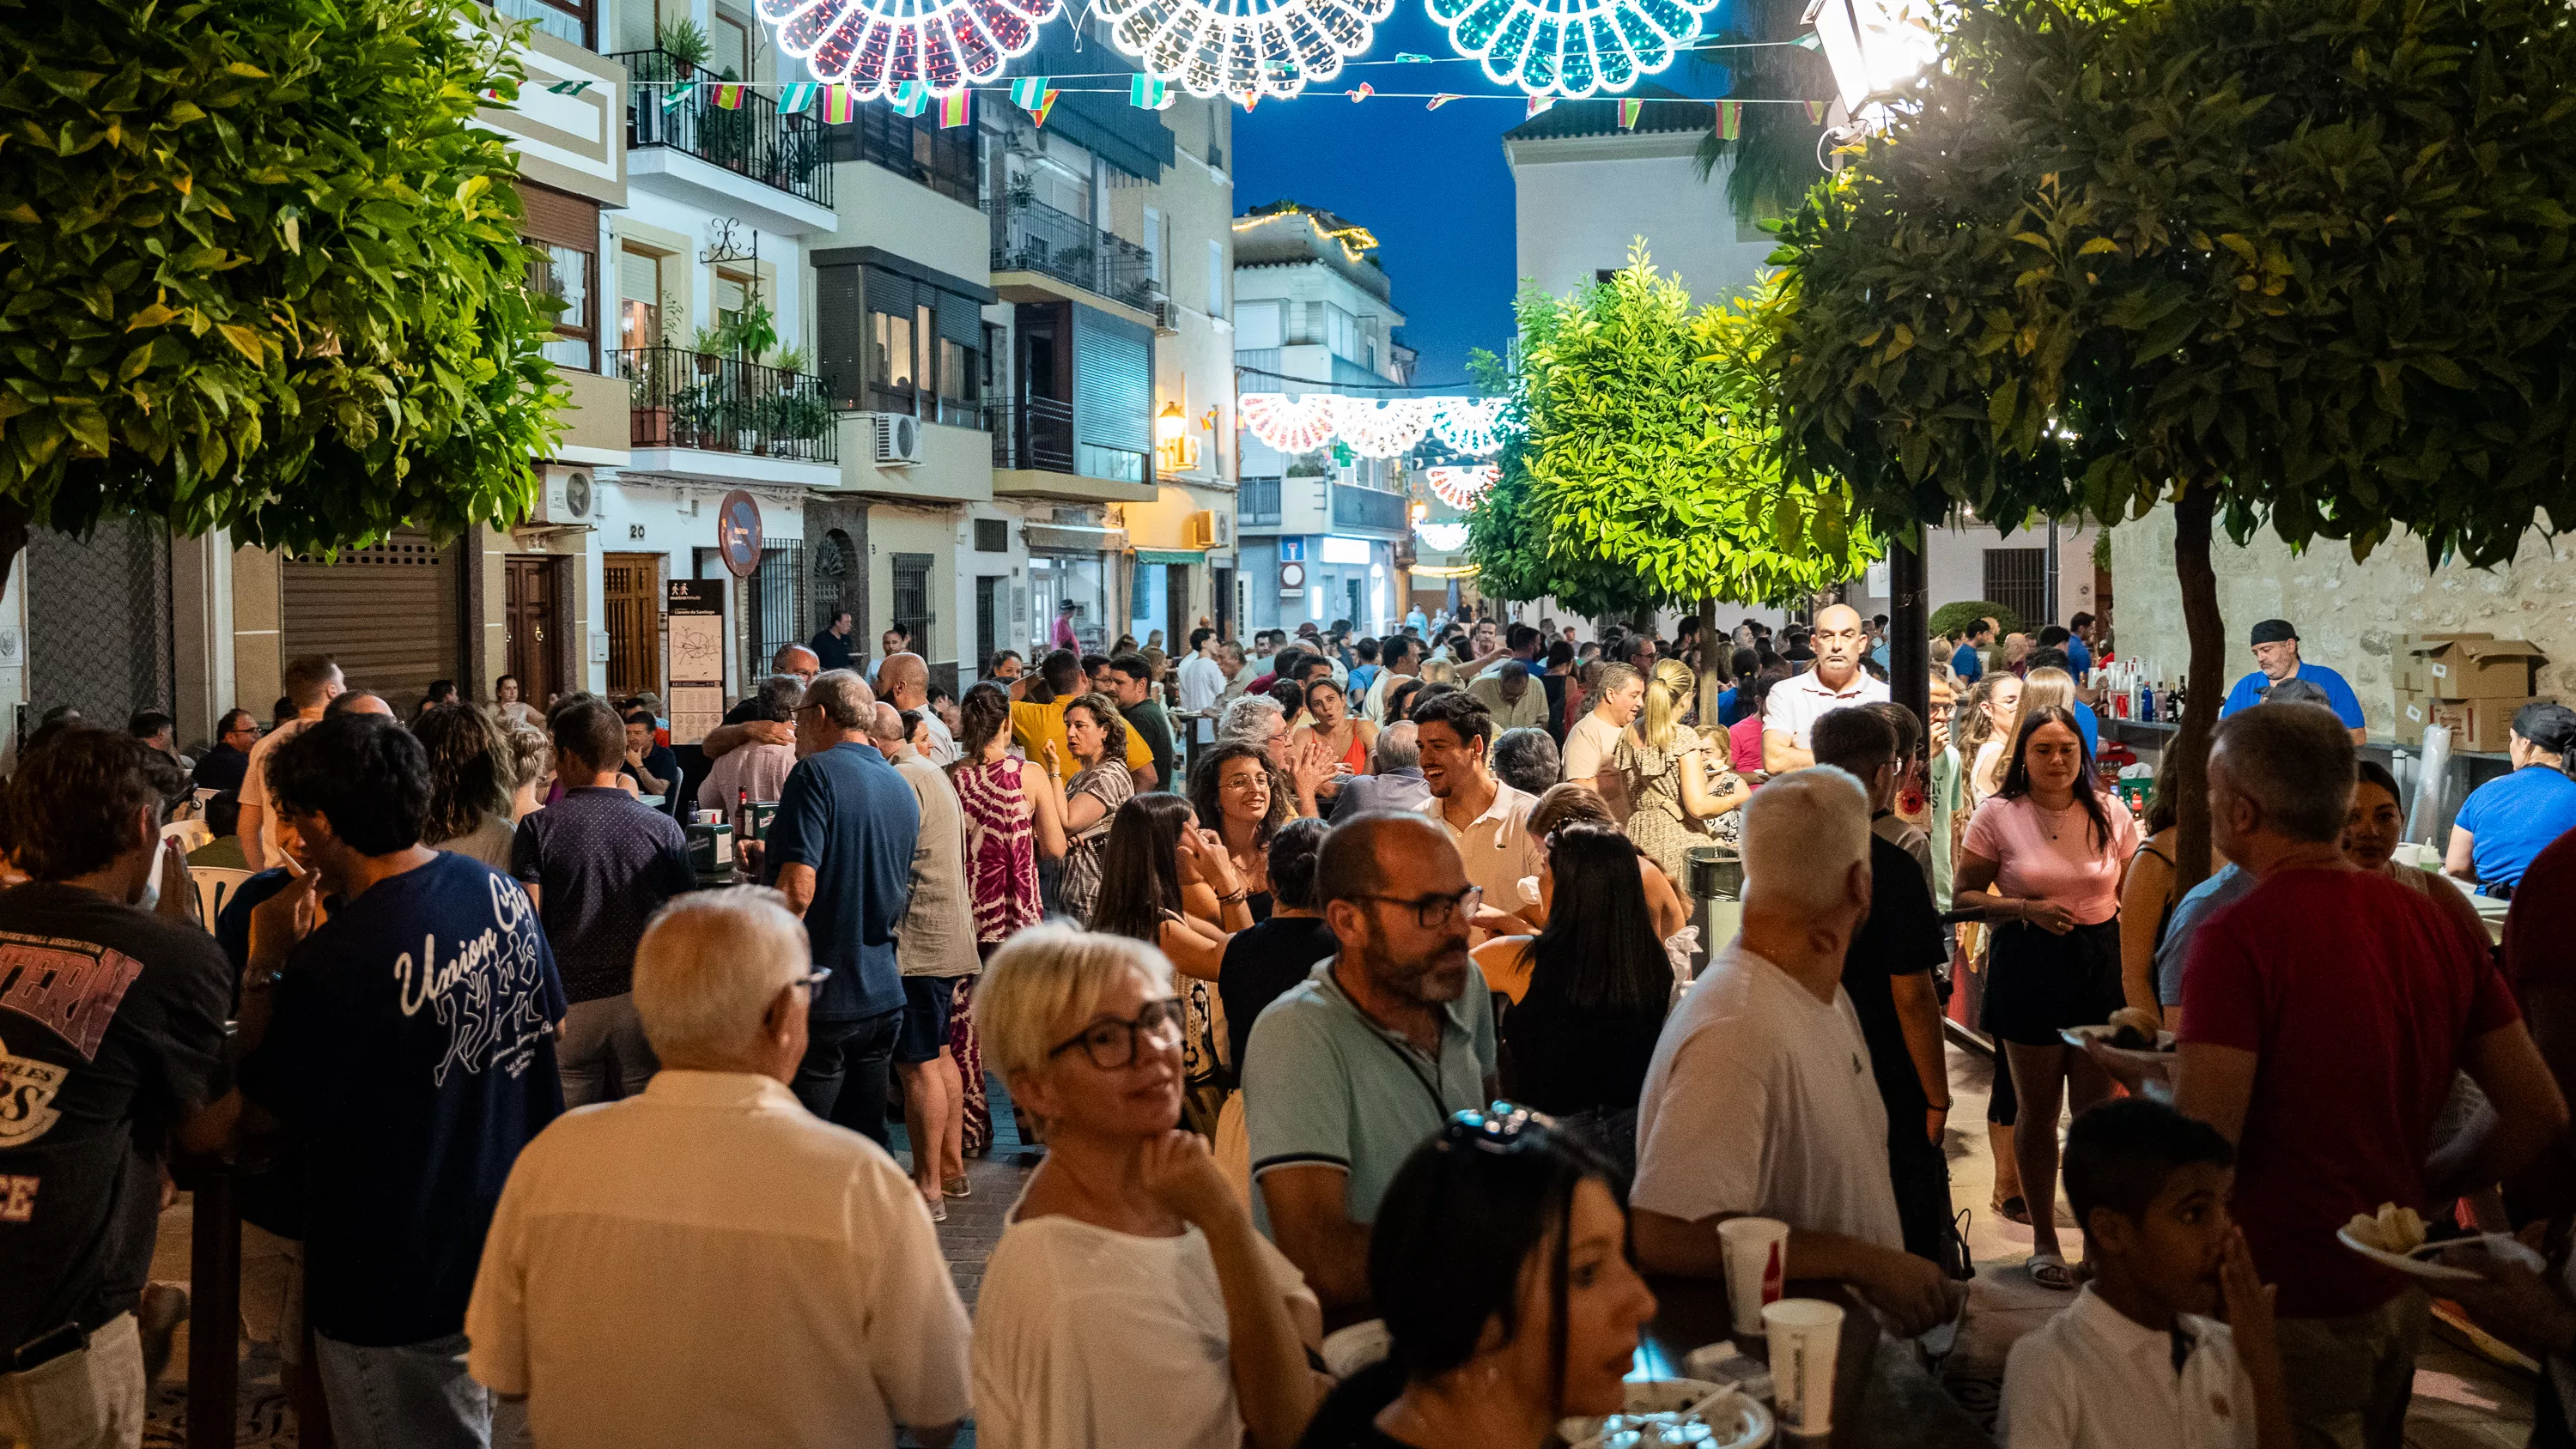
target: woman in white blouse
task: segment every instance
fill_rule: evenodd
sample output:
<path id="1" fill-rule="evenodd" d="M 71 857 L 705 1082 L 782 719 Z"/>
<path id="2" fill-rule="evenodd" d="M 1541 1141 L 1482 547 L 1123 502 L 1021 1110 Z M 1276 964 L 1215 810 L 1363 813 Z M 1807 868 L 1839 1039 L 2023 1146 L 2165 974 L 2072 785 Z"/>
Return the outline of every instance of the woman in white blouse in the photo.
<path id="1" fill-rule="evenodd" d="M 1014 1208 L 984 1274 L 975 1322 L 972 1364 L 979 1442 L 997 1449 L 1293 1449 L 1323 1388 L 1308 1359 L 1320 1342 L 1321 1310 L 1294 1266 L 1259 1234 L 1200 1137 L 1178 1129 L 1183 1083 L 1182 1014 L 1168 960 L 1143 942 L 1049 926 L 1023 931 L 993 955 L 977 988 L 976 1013 L 987 1059 L 1006 1079 L 1014 1101 L 1042 1123 L 1049 1152 Z"/>

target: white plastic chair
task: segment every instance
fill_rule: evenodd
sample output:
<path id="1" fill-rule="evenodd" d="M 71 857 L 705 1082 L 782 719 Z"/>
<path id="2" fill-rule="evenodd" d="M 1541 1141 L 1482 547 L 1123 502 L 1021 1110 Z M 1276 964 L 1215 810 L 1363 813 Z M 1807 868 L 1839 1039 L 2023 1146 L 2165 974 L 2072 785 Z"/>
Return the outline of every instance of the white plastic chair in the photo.
<path id="1" fill-rule="evenodd" d="M 247 869 L 216 867 L 190 867 L 189 874 L 197 893 L 204 926 L 211 932 L 222 908 L 234 891 L 255 874 Z"/>
<path id="2" fill-rule="evenodd" d="M 177 839 L 184 853 L 190 853 L 211 843 L 217 838 L 210 825 L 200 819 L 175 820 L 161 828 L 160 834 L 164 840 Z"/>

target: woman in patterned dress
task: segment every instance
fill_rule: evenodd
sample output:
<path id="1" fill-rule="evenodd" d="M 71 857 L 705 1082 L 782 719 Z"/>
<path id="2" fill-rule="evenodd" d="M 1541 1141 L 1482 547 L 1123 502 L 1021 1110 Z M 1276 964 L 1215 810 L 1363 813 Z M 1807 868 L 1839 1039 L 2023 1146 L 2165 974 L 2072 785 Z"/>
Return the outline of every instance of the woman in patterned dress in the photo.
<path id="1" fill-rule="evenodd" d="M 1686 881 L 1686 852 L 1692 845 L 1731 841 L 1732 829 L 1709 830 L 1701 821 L 1730 819 L 1751 793 L 1727 765 L 1713 760 L 1701 737 L 1684 718 L 1695 695 L 1695 675 L 1677 660 L 1666 659 L 1655 666 L 1638 719 L 1621 734 L 1610 763 L 1622 775 L 1632 808 L 1626 827 L 1630 840 L 1676 883 Z"/>
<path id="2" fill-rule="evenodd" d="M 1010 936 L 1038 921 L 1042 913 L 1036 871 L 1037 851 L 1059 859 L 1066 851 L 1063 798 L 1050 762 L 1035 765 L 1011 751 L 1009 731 L 1010 699 L 1001 686 L 987 683 L 970 688 L 960 706 L 959 761 L 949 769 L 964 819 L 966 861 L 979 956 L 987 958 Z M 972 1012 L 973 976 L 957 980 L 950 1044 L 964 1083 L 964 1148 L 969 1155 L 986 1156 L 992 1144 L 992 1121 Z"/>
<path id="3" fill-rule="evenodd" d="M 1105 695 L 1085 692 L 1068 703 L 1064 712 L 1065 732 L 1078 770 L 1065 788 L 1064 824 L 1068 843 L 1058 888 L 1065 911 L 1088 923 L 1101 882 L 1101 851 L 1119 807 L 1137 793 L 1127 766 L 1127 727 L 1115 703 Z"/>

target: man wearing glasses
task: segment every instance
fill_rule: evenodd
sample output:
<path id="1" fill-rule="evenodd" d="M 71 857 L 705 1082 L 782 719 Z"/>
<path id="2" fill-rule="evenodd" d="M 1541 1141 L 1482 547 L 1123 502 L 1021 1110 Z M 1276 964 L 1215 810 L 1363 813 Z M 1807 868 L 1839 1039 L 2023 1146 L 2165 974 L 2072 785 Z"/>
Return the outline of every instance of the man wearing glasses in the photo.
<path id="1" fill-rule="evenodd" d="M 239 791 L 246 777 L 250 752 L 260 735 L 256 719 L 247 711 L 235 708 L 222 716 L 218 723 L 216 743 L 197 764 L 192 779 L 193 788 L 201 790 Z"/>
<path id="2" fill-rule="evenodd" d="M 1477 1107 L 1493 1095 L 1496 1067 L 1495 1030 L 1488 987 L 1468 955 L 1469 923 L 1481 896 L 1445 831 L 1422 814 L 1369 813 L 1336 825 L 1326 836 L 1317 860 L 1316 894 L 1341 951 L 1262 1012 L 1245 1048 L 1242 1076 L 1257 1211 L 1274 1244 L 1300 1269 L 1324 1306 L 1328 1328 L 1370 1317 L 1366 1268 L 1370 1227 L 1381 1197 L 1406 1156 L 1455 1112 Z"/>

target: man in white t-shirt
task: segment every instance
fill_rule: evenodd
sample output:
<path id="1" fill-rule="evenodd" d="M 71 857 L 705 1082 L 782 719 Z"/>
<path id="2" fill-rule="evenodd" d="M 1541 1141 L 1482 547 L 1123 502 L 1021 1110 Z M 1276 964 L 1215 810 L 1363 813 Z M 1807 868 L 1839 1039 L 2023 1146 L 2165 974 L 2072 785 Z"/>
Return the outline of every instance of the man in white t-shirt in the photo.
<path id="1" fill-rule="evenodd" d="M 1860 615 L 1848 606 L 1836 605 L 1819 612 L 1810 642 L 1816 656 L 1813 669 L 1776 682 L 1765 699 L 1762 734 L 1764 768 L 1774 775 L 1805 768 L 1816 763 L 1809 747 L 1814 720 L 1835 709 L 1890 699 L 1889 685 L 1868 675 L 1860 666 L 1864 642 Z"/>
<path id="2" fill-rule="evenodd" d="M 1210 744 L 1214 738 L 1214 715 L 1218 700 L 1228 686 L 1227 672 L 1215 657 L 1216 632 L 1203 626 L 1189 635 L 1191 651 L 1178 667 L 1177 676 L 1180 716 L 1190 721 L 1191 740 L 1194 745 Z"/>
<path id="3" fill-rule="evenodd" d="M 267 766 L 276 748 L 322 718 L 331 700 L 346 692 L 342 671 L 329 656 L 307 655 L 288 661 L 281 681 L 284 692 L 297 711 L 296 718 L 272 730 L 253 744 L 240 794 L 239 838 L 248 870 L 258 871 L 276 864 L 280 858 L 275 812 L 269 798 Z"/>
<path id="4" fill-rule="evenodd" d="M 1367 717 L 1383 726 L 1399 722 L 1386 719 L 1387 700 L 1391 691 L 1405 679 L 1419 675 L 1424 649 L 1421 641 L 1404 636 L 1397 636 L 1384 641 L 1380 657 L 1381 669 L 1371 683 L 1364 706 Z"/>
<path id="5" fill-rule="evenodd" d="M 1494 777 L 1487 760 L 1495 732 L 1490 714 L 1472 694 L 1452 690 L 1416 707 L 1413 717 L 1422 772 L 1431 796 L 1420 809 L 1441 823 L 1463 858 L 1468 880 L 1483 891 L 1484 901 L 1505 910 L 1518 901 L 1518 882 L 1539 872 L 1540 856 L 1528 835 L 1527 822 L 1536 798 Z"/>
<path id="6" fill-rule="evenodd" d="M 1855 1009 L 1840 985 L 1845 953 L 1871 902 L 1868 796 L 1852 776 L 1827 766 L 1774 778 L 1746 806 L 1742 849 L 1746 874 L 1742 929 L 1687 992 L 1662 1029 L 1642 1090 L 1637 1127 L 1638 1169 L 1630 1198 L 1637 1256 L 1647 1270 L 1721 1279 L 1725 1268 L 1716 1224 L 1729 1217 L 1762 1216 L 1790 1224 L 1786 1277 L 1844 1281 L 1890 1318 L 1900 1336 L 1917 1335 L 1948 1317 L 1947 1281 L 1932 1262 L 1907 1254 L 1887 1163 L 1887 1120 Z"/>
<path id="7" fill-rule="evenodd" d="M 1645 685 L 1642 674 L 1627 664 L 1605 665 L 1596 682 L 1596 704 L 1567 734 L 1563 756 L 1563 781 L 1587 786 L 1605 794 L 1603 776 L 1621 732 L 1636 718 L 1643 705 Z"/>

